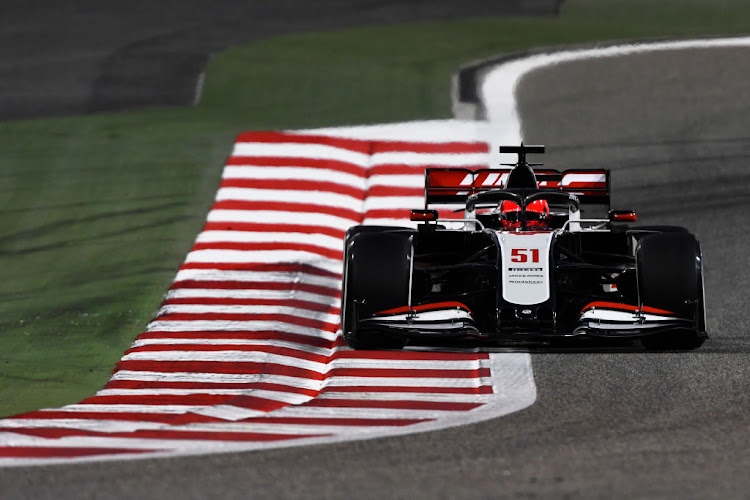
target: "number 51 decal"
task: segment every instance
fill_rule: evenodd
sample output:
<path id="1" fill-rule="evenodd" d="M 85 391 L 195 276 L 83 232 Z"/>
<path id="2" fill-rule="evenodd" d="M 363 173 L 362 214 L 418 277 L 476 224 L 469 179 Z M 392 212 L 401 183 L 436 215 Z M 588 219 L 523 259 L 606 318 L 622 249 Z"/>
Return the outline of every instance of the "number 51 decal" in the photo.
<path id="1" fill-rule="evenodd" d="M 530 262 L 537 263 L 539 262 L 539 249 L 521 249 L 515 248 L 511 250 L 511 261 L 515 263 L 524 263 L 529 262 L 529 257 L 531 257 Z"/>

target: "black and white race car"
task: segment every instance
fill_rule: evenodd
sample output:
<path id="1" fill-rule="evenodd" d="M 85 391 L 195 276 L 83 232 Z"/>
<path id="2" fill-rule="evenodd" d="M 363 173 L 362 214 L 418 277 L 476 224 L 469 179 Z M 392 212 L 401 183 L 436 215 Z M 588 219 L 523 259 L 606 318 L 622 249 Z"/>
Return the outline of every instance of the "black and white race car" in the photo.
<path id="1" fill-rule="evenodd" d="M 644 347 L 658 349 L 689 349 L 699 347 L 706 338 L 702 262 L 699 240 L 685 228 L 669 226 L 627 226 L 637 218 L 634 210 L 610 210 L 610 175 L 605 169 L 536 170 L 525 160 L 528 153 L 544 153 L 544 146 L 501 146 L 500 153 L 518 153 L 518 162 L 509 168 L 473 170 L 454 168 L 438 168 L 426 170 L 425 210 L 412 210 L 411 219 L 419 222 L 417 228 L 388 226 L 354 226 L 346 233 L 341 327 L 348 344 L 354 348 L 402 348 L 408 343 L 427 343 L 463 337 L 510 343 L 582 337 L 639 339 Z"/>

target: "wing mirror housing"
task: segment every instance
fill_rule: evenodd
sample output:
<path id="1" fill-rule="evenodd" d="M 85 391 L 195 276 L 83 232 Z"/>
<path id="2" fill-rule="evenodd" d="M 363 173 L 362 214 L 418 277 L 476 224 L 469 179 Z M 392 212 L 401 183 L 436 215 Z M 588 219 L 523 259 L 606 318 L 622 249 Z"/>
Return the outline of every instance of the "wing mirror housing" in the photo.
<path id="1" fill-rule="evenodd" d="M 410 215 L 410 221 L 429 222 L 434 222 L 438 220 L 438 210 L 430 210 L 412 209 Z"/>
<path id="2" fill-rule="evenodd" d="M 636 222 L 637 218 L 636 210 L 610 210 L 608 214 L 610 221 L 615 222 Z"/>

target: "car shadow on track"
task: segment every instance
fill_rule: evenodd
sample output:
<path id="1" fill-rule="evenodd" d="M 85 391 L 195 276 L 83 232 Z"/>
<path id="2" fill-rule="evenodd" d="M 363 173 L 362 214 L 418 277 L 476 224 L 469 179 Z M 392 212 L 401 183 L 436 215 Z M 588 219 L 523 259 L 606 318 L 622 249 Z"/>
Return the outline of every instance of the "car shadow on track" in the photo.
<path id="1" fill-rule="evenodd" d="M 470 352 L 547 354 L 568 353 L 685 353 L 692 352 L 702 354 L 733 353 L 744 352 L 750 354 L 750 343 L 740 338 L 723 338 L 715 339 L 709 338 L 701 347 L 691 350 L 665 349 L 647 349 L 638 339 L 562 339 L 564 340 L 525 342 L 519 341 L 511 343 L 464 341 L 453 341 L 449 343 L 411 344 L 404 349 L 409 351 L 465 353 Z"/>

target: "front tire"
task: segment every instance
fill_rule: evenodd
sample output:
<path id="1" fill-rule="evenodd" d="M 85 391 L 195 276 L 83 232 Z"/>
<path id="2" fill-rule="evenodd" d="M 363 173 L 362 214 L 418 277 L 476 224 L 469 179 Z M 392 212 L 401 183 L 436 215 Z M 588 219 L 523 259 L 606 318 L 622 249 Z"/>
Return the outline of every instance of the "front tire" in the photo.
<path id="1" fill-rule="evenodd" d="M 412 232 L 407 230 L 391 231 L 381 229 L 373 231 L 357 231 L 347 236 L 345 254 L 345 279 L 342 329 L 345 339 L 350 347 L 357 349 L 403 348 L 406 342 L 403 338 L 378 331 L 361 327 L 358 321 L 381 311 L 407 305 L 408 299 L 412 252 Z"/>
<path id="2" fill-rule="evenodd" d="M 677 231 L 647 235 L 639 241 L 636 251 L 638 290 L 641 305 L 672 311 L 680 317 L 693 321 L 693 328 L 687 328 L 661 334 L 655 334 L 644 338 L 642 342 L 647 349 L 666 349 L 687 350 L 699 347 L 706 340 L 702 270 L 702 256 L 699 242 L 695 236 L 687 232 Z"/>

